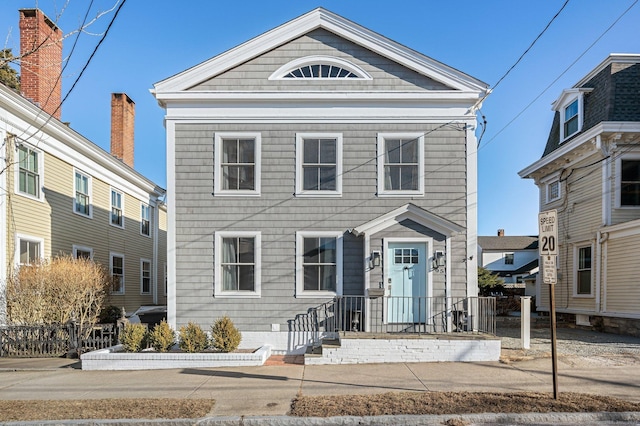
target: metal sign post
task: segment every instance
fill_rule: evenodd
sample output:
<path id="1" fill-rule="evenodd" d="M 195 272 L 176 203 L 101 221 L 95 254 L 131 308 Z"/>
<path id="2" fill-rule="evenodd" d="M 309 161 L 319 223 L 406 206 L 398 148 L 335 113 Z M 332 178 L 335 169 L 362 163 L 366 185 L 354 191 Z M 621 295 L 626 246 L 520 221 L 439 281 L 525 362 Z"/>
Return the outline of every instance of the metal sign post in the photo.
<path id="1" fill-rule="evenodd" d="M 551 342 L 553 381 L 553 389 L 554 399 L 558 399 L 558 383 L 557 356 L 556 345 L 557 347 L 556 326 L 555 295 L 555 285 L 557 281 L 557 257 L 558 253 L 557 244 L 558 239 L 557 210 L 549 210 L 539 213 L 539 253 L 542 261 L 543 271 L 543 282 L 549 285 L 551 332 Z"/>

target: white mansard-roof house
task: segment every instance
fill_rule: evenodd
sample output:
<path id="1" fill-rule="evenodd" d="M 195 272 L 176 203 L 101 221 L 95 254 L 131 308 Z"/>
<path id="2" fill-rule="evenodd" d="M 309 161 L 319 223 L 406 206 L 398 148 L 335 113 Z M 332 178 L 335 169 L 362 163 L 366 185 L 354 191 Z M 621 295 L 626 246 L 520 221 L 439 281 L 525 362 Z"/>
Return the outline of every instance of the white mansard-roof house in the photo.
<path id="1" fill-rule="evenodd" d="M 217 318 L 227 314 L 242 332 L 244 345 L 270 343 L 277 352 L 301 353 L 311 338 L 297 333 L 303 321 L 318 321 L 312 331 L 329 330 L 329 319 L 319 320 L 308 313 L 321 305 L 335 313 L 333 329 L 375 330 L 381 325 L 397 324 L 400 330 L 419 325 L 435 327 L 436 308 L 429 302 L 438 298 L 451 309 L 455 298 L 477 297 L 476 222 L 476 106 L 488 91 L 486 84 L 330 12 L 319 8 L 154 85 L 153 94 L 166 111 L 169 211 L 168 257 L 169 269 L 168 318 L 175 328 L 194 320 L 206 327 Z M 454 326 L 444 312 L 443 330 Z M 329 305 L 336 297 L 350 306 Z"/>

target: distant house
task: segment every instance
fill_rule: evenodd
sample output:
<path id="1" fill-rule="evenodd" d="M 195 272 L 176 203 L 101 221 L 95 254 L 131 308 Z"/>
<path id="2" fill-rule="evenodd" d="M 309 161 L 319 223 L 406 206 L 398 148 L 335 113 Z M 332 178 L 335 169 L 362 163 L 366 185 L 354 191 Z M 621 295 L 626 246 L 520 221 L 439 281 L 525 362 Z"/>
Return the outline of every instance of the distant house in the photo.
<path id="1" fill-rule="evenodd" d="M 90 258 L 108 267 L 115 280 L 109 299 L 110 303 L 131 313 L 143 305 L 164 305 L 166 301 L 165 278 L 166 256 L 166 208 L 163 202 L 165 191 L 133 169 L 133 135 L 134 103 L 126 94 L 112 94 L 112 153 L 106 152 L 60 121 L 60 74 L 62 61 L 61 32 L 39 9 L 20 10 L 21 43 L 23 54 L 40 45 L 33 53 L 23 58 L 21 70 L 22 95 L 0 83 L 0 325 L 6 322 L 5 282 L 9 274 L 21 265 L 62 254 Z"/>
<path id="2" fill-rule="evenodd" d="M 559 246 L 558 265 L 558 281 L 555 287 L 557 312 L 574 317 L 577 324 L 590 325 L 612 332 L 640 335 L 640 288 L 637 271 L 640 237 L 640 54 L 611 54 L 571 88 L 565 89 L 553 104 L 555 115 L 543 157 L 518 173 L 521 177 L 533 179 L 540 191 L 540 211 L 557 209 Z M 538 285 L 538 310 L 549 309 L 548 285 Z"/>
<path id="3" fill-rule="evenodd" d="M 462 299 L 477 296 L 476 249 L 476 119 L 474 106 L 488 90 L 486 84 L 330 12 L 319 8 L 181 73 L 155 84 L 154 95 L 166 110 L 169 208 L 169 320 L 176 328 L 193 320 L 205 326 L 218 316 L 229 315 L 243 333 L 245 345 L 271 343 L 276 351 L 302 352 L 311 341 L 293 334 L 307 326 L 311 333 L 328 329 L 385 330 L 447 324 L 454 296 Z M 436 310 L 435 299 L 443 302 Z"/>
<path id="4" fill-rule="evenodd" d="M 500 229 L 497 236 L 478 236 L 478 247 L 479 265 L 500 276 L 504 280 L 506 288 L 525 289 L 524 277 L 537 273 L 539 260 L 538 255 L 538 236 L 504 236 L 504 230 Z"/>

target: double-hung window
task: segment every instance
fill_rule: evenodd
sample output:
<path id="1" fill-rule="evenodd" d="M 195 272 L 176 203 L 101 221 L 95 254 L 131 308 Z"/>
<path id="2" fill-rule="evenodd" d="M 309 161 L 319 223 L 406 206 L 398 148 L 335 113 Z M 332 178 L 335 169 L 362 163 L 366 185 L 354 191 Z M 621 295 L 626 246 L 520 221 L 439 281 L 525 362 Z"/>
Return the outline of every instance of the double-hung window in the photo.
<path id="1" fill-rule="evenodd" d="M 18 153 L 18 193 L 39 199 L 41 198 L 41 177 L 42 173 L 41 166 L 42 153 L 20 144 L 17 149 Z"/>
<path id="2" fill-rule="evenodd" d="M 578 132 L 579 128 L 579 99 L 576 99 L 564 108 L 562 112 L 563 122 L 563 131 L 564 139 L 569 137 Z"/>
<path id="3" fill-rule="evenodd" d="M 424 194 L 424 133 L 416 134 L 378 134 L 378 162 L 377 166 L 378 176 L 378 195 L 387 196 L 408 196 Z"/>
<path id="4" fill-rule="evenodd" d="M 296 134 L 296 196 L 340 196 L 342 189 L 342 134 Z"/>
<path id="5" fill-rule="evenodd" d="M 342 291 L 342 246 L 343 238 L 341 232 L 314 232 L 302 231 L 297 233 L 296 246 L 296 297 L 320 297 L 340 295 Z"/>
<path id="6" fill-rule="evenodd" d="M 214 163 L 215 167 L 214 186 L 214 195 L 260 195 L 261 143 L 260 133 L 216 133 L 215 138 L 215 155 Z"/>
<path id="7" fill-rule="evenodd" d="M 141 259 L 141 287 L 140 294 L 151 294 L 151 261 L 145 259 Z"/>
<path id="8" fill-rule="evenodd" d="M 120 254 L 114 253 L 110 253 L 110 269 L 112 280 L 112 284 L 111 293 L 121 295 L 125 293 L 125 286 L 124 263 L 124 256 Z"/>
<path id="9" fill-rule="evenodd" d="M 111 225 L 123 228 L 124 226 L 123 201 L 124 199 L 123 193 L 114 189 L 111 189 L 111 212 L 110 221 Z"/>
<path id="10" fill-rule="evenodd" d="M 150 236 L 150 215 L 151 209 L 149 205 L 141 203 L 141 215 L 140 234 L 146 236 Z"/>
<path id="11" fill-rule="evenodd" d="M 577 295 L 589 296 L 592 295 L 591 277 L 592 275 L 592 248 L 589 244 L 588 246 L 578 247 L 576 248 L 575 253 L 576 258 L 575 261 L 576 265 L 575 272 L 575 287 Z"/>
<path id="12" fill-rule="evenodd" d="M 74 200 L 74 212 L 84 216 L 91 217 L 92 213 L 91 208 L 91 177 L 77 170 L 75 171 L 74 186 L 75 197 Z"/>
<path id="13" fill-rule="evenodd" d="M 214 291 L 216 297 L 260 297 L 261 285 L 261 232 L 233 231 L 222 231 L 215 234 L 215 284 Z"/>
<path id="14" fill-rule="evenodd" d="M 36 237 L 21 235 L 16 235 L 16 257 L 18 265 L 30 265 L 43 259 L 44 255 L 44 239 Z"/>
<path id="15" fill-rule="evenodd" d="M 640 158 L 622 158 L 617 161 L 617 167 L 619 171 L 617 174 L 619 192 L 616 200 L 619 207 L 640 207 Z"/>

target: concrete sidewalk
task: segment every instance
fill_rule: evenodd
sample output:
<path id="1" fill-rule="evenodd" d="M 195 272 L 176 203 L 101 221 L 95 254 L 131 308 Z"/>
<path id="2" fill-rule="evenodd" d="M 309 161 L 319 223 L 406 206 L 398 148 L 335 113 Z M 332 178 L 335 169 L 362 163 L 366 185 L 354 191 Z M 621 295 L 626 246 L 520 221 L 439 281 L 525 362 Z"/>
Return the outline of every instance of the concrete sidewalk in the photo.
<path id="1" fill-rule="evenodd" d="M 156 370 L 148 371 L 79 371 L 77 361 L 62 359 L 0 359 L 0 400 L 24 400 L 124 398 L 215 398 L 216 403 L 209 416 L 220 418 L 228 416 L 285 416 L 289 410 L 291 401 L 298 395 L 366 394 L 408 391 L 483 391 L 504 392 L 527 391 L 552 392 L 551 361 L 548 357 L 508 364 L 496 362 L 480 363 L 436 363 L 309 366 L 291 364 L 255 367 Z M 611 362 L 604 368 L 585 358 L 559 357 L 559 391 L 589 393 L 611 396 L 640 403 L 640 367 Z"/>

